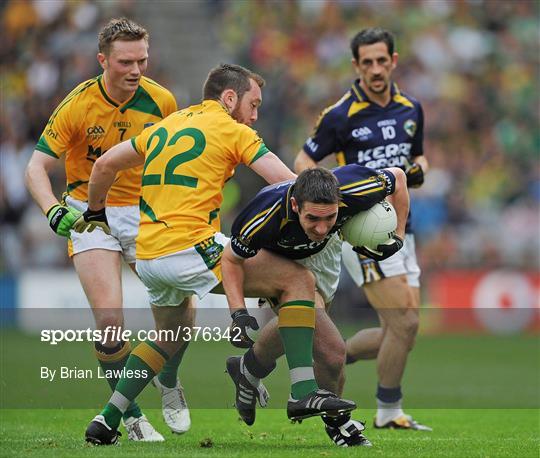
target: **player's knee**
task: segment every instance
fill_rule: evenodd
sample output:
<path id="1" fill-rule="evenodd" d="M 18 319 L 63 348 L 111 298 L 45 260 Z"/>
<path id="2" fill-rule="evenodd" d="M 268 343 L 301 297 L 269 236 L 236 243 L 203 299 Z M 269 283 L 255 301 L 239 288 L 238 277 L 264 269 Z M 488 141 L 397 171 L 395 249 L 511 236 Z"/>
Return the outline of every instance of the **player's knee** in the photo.
<path id="1" fill-rule="evenodd" d="M 409 352 L 414 347 L 419 327 L 419 318 L 418 313 L 411 311 L 407 316 L 406 323 L 406 327 L 405 332 L 406 330 Z"/>
<path id="2" fill-rule="evenodd" d="M 102 330 L 115 327 L 120 328 L 123 323 L 123 315 L 121 310 L 113 309 L 109 309 L 107 310 L 103 310 L 98 313 L 95 313 L 95 317 L 96 325 L 97 329 Z"/>
<path id="3" fill-rule="evenodd" d="M 401 327 L 401 331 L 410 348 L 412 348 L 418 332 L 418 326 L 419 322 L 417 313 L 407 313 L 403 318 Z"/>
<path id="4" fill-rule="evenodd" d="M 287 293 L 292 293 L 303 296 L 304 292 L 308 292 L 312 295 L 315 290 L 316 282 L 314 273 L 299 265 L 291 270 L 290 275 L 284 276 L 282 281 L 284 282 L 283 287 L 283 291 Z"/>
<path id="5" fill-rule="evenodd" d="M 414 345 L 415 339 L 418 331 L 419 325 L 419 320 L 418 315 L 414 310 L 409 310 L 401 316 L 399 321 L 394 323 L 393 330 L 403 342 L 406 346 L 407 345 L 411 350 Z"/>

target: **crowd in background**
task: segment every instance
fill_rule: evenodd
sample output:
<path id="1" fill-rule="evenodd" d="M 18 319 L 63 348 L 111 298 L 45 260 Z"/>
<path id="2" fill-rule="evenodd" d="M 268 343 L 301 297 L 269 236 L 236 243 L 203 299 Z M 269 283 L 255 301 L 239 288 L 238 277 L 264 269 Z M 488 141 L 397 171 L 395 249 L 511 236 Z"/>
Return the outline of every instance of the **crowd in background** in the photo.
<path id="1" fill-rule="evenodd" d="M 277 151 L 289 165 L 311 131 L 321 110 L 339 99 L 355 79 L 350 60 L 349 40 L 360 28 L 382 26 L 395 32 L 399 61 L 394 76 L 400 88 L 421 101 L 425 112 L 425 152 L 432 167 L 422 188 L 412 191 L 419 260 L 424 271 L 449 267 L 484 268 L 507 266 L 533 269 L 539 266 L 539 212 L 540 204 L 539 29 L 538 2 L 523 0 L 504 2 L 494 0 L 338 1 L 213 1 L 208 3 L 210 13 L 222 15 L 221 41 L 235 61 L 261 73 L 268 81 L 257 127 L 273 151 Z M 2 4 L 3 42 L 0 53 L 2 85 L 0 188 L 1 271 L 14 272 L 27 267 L 67 266 L 65 244 L 48 229 L 46 220 L 25 191 L 23 180 L 24 168 L 52 110 L 75 85 L 101 72 L 95 59 L 97 32 L 106 19 L 123 14 L 144 21 L 132 15 L 132 1 L 89 2 L 11 0 Z M 65 183 L 61 166 L 52 177 L 59 196 Z M 166 74 L 168 81 L 178 77 Z"/>
<path id="2" fill-rule="evenodd" d="M 413 191 L 413 215 L 421 266 L 426 270 L 448 267 L 492 267 L 509 266 L 534 268 L 539 262 L 540 154 L 539 103 L 539 26 L 538 3 L 531 1 L 502 2 L 493 0 L 481 1 L 428 0 L 406 1 L 358 1 L 226 2 L 224 40 L 241 62 L 261 72 L 268 82 L 260 123 L 266 138 L 271 138 L 280 152 L 290 155 L 289 163 L 311 132 L 321 110 L 339 99 L 351 85 L 354 75 L 351 65 L 350 38 L 362 28 L 381 26 L 395 32 L 399 61 L 394 76 L 400 88 L 421 101 L 425 112 L 425 149 L 431 168 L 424 187 Z"/>

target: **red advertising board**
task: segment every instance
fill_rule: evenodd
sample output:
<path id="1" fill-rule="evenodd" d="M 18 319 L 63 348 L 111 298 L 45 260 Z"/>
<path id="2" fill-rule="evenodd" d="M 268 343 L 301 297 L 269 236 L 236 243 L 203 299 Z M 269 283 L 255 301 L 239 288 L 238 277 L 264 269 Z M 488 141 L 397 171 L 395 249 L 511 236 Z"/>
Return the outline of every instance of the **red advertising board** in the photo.
<path id="1" fill-rule="evenodd" d="M 508 270 L 496 270 L 492 271 L 445 271 L 430 276 L 427 289 L 428 303 L 432 309 L 424 314 L 427 318 L 427 330 L 436 332 L 479 331 L 502 334 L 507 334 L 530 331 L 535 332 L 540 331 L 540 273 Z"/>

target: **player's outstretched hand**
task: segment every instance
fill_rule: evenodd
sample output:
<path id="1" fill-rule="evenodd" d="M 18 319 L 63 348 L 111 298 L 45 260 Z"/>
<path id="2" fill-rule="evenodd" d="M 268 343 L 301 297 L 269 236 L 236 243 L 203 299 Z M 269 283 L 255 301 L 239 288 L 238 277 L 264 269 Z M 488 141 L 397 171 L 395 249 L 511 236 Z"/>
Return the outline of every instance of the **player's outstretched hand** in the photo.
<path id="1" fill-rule="evenodd" d="M 416 162 L 412 162 L 407 168 L 405 172 L 407 180 L 407 187 L 412 188 L 417 188 L 421 186 L 424 182 L 424 173 L 422 167 L 418 164 Z"/>
<path id="2" fill-rule="evenodd" d="M 73 230 L 79 233 L 86 231 L 91 232 L 97 227 L 101 228 L 106 234 L 110 235 L 111 231 L 107 220 L 105 208 L 100 209 L 102 210 L 93 211 L 88 208 L 77 220 L 73 225 Z"/>
<path id="3" fill-rule="evenodd" d="M 231 317 L 233 321 L 231 326 L 230 341 L 233 346 L 240 348 L 250 348 L 255 342 L 248 336 L 247 331 L 249 329 L 256 330 L 260 329 L 258 323 L 255 317 L 251 316 L 246 309 L 240 309 L 231 314 Z"/>
<path id="4" fill-rule="evenodd" d="M 354 251 L 360 254 L 375 260 L 377 261 L 381 261 L 388 258 L 394 254 L 398 251 L 403 247 L 403 241 L 398 235 L 394 235 L 391 239 L 383 244 L 379 244 L 376 250 L 374 250 L 365 246 L 357 247 L 353 247 Z"/>
<path id="5" fill-rule="evenodd" d="M 70 230 L 75 222 L 81 215 L 79 211 L 73 208 L 59 204 L 54 205 L 48 210 L 46 215 L 50 226 L 55 233 L 61 236 L 68 237 L 70 236 Z"/>

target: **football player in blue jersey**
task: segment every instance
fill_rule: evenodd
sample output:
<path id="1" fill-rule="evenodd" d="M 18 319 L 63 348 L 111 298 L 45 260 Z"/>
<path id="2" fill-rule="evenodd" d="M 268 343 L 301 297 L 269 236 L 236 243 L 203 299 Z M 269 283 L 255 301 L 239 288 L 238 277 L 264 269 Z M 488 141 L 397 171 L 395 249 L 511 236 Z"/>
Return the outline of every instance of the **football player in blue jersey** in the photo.
<path id="1" fill-rule="evenodd" d="M 339 395 L 343 389 L 346 348 L 340 333 L 325 312 L 332 300 L 339 281 L 342 243 L 338 232 L 345 222 L 360 211 L 365 211 L 386 197 L 395 206 L 398 220 L 396 234 L 388 243 L 379 245 L 376 251 L 370 251 L 363 247 L 354 247 L 358 251 L 383 260 L 402 248 L 409 207 L 409 201 L 405 173 L 399 168 L 376 170 L 353 164 L 335 169 L 332 173 L 324 168 L 314 168 L 302 172 L 296 180 L 266 187 L 243 209 L 233 223 L 230 244 L 225 248 L 222 260 L 223 284 L 229 303 L 243 303 L 244 262 L 258 253 L 266 251 L 297 261 L 314 274 L 317 288 L 316 301 L 317 312 L 309 326 L 314 327 L 313 346 L 314 367 L 304 367 L 305 364 L 288 361 L 293 387 L 315 377 L 319 387 Z M 279 317 L 265 326 L 254 345 L 241 357 L 232 357 L 227 360 L 227 369 L 236 386 L 236 407 L 243 420 L 250 425 L 255 421 L 255 405 L 260 393 L 266 391 L 261 382 L 275 367 L 275 360 L 281 356 L 289 343 L 283 339 L 283 345 L 279 337 L 290 327 L 297 328 L 308 325 L 301 317 L 295 320 L 287 318 L 279 307 L 274 307 Z M 350 412 L 339 415 L 323 416 L 326 432 L 338 446 L 372 445 L 363 435 L 364 424 L 351 419 Z M 291 398 L 289 408 L 294 407 L 298 414 L 291 419 L 302 419 L 303 411 L 308 414 L 313 405 L 300 406 Z M 298 303 L 295 308 L 300 312 L 304 305 Z"/>
<path id="2" fill-rule="evenodd" d="M 351 41 L 352 63 L 359 78 L 339 101 L 322 112 L 313 135 L 307 140 L 295 161 L 296 173 L 315 166 L 325 157 L 335 153 L 338 164 L 359 164 L 373 168 L 398 167 L 406 172 L 408 188 L 422 186 L 429 165 L 423 154 L 423 112 L 420 103 L 400 90 L 390 77 L 397 64 L 398 56 L 394 49 L 394 37 L 390 32 L 379 28 L 361 30 Z M 420 273 L 416 258 L 414 235 L 408 221 L 403 249 L 387 260 L 379 261 L 357 254 L 349 244 L 344 244 L 343 261 L 356 284 L 363 287 L 367 298 L 380 315 L 381 327 L 361 330 L 346 342 L 348 364 L 360 359 L 377 359 L 378 384 L 376 395 L 378 408 L 374 423 L 376 428 L 391 428 L 431 430 L 415 421 L 403 412 L 401 384 L 409 351 L 413 348 L 419 324 L 418 308 L 420 301 L 419 279 Z"/>

